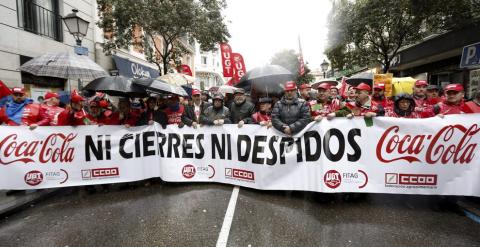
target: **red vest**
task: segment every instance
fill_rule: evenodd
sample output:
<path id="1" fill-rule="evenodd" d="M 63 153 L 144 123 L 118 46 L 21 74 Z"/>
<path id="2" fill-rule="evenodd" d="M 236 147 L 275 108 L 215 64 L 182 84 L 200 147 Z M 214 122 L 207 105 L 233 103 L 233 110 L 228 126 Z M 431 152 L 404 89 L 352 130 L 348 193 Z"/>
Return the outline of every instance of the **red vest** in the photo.
<path id="1" fill-rule="evenodd" d="M 170 108 L 166 108 L 164 112 L 166 113 L 168 120 L 168 124 L 178 124 L 182 122 L 181 119 L 181 117 L 184 111 L 184 105 L 180 104 L 179 107 L 180 108 L 176 111 L 172 111 Z"/>

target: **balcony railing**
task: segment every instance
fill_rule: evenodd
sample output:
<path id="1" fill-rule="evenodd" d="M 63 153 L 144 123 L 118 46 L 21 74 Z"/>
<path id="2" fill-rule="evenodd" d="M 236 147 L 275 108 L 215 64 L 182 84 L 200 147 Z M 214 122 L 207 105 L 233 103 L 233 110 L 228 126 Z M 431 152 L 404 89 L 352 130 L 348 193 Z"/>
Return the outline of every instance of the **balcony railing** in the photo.
<path id="1" fill-rule="evenodd" d="M 32 1 L 24 0 L 18 0 L 17 3 L 19 26 L 25 30 L 39 35 L 48 37 L 61 42 L 63 41 L 62 22 L 61 16 L 57 13 L 53 11 L 33 3 Z"/>

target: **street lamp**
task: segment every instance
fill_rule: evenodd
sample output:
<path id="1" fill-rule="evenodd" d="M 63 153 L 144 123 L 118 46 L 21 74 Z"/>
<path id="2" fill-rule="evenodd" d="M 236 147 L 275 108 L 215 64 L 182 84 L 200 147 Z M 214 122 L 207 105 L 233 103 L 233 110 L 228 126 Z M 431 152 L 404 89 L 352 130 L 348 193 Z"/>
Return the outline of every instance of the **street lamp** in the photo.
<path id="1" fill-rule="evenodd" d="M 87 34 L 89 22 L 83 19 L 77 15 L 78 10 L 76 9 L 72 9 L 72 13 L 71 13 L 66 16 L 62 18 L 69 31 L 69 33 L 73 35 L 76 40 L 76 42 L 77 46 L 81 46 L 82 40 L 86 35 Z"/>
<path id="2" fill-rule="evenodd" d="M 326 59 L 324 59 L 320 66 L 321 66 L 321 67 L 323 74 L 323 78 L 326 78 L 326 71 L 328 70 L 329 64 L 329 63 L 324 60 Z"/>

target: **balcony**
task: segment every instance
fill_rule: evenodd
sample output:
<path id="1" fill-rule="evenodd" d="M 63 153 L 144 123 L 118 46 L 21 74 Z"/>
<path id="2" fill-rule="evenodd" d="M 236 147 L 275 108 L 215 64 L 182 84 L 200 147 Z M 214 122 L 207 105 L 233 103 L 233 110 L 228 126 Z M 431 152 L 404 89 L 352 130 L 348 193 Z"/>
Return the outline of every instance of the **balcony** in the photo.
<path id="1" fill-rule="evenodd" d="M 48 9 L 42 6 L 36 4 L 31 0 L 17 0 L 17 8 L 19 27 L 24 29 L 26 31 L 34 33 L 38 35 L 48 37 L 57 41 L 61 42 L 63 41 L 62 22 L 62 18 L 58 13 L 58 11 L 53 11 L 58 9 L 58 1 L 52 1 L 51 4 L 53 10 Z"/>

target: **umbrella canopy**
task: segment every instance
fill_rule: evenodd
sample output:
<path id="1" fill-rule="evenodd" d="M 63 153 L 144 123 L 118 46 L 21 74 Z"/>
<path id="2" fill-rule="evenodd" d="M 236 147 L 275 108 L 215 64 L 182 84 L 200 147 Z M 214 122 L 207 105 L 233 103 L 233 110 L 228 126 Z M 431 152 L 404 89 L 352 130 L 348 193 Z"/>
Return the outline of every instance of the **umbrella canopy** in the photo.
<path id="1" fill-rule="evenodd" d="M 364 83 L 371 85 L 369 86 L 373 86 L 373 84 L 374 74 L 370 72 L 363 72 L 354 75 L 347 79 L 346 78 L 346 83 L 353 86 L 356 86 L 363 82 Z"/>
<path id="2" fill-rule="evenodd" d="M 69 79 L 93 80 L 98 78 L 105 77 L 109 75 L 104 69 L 93 61 L 87 56 L 72 54 L 65 52 L 60 53 L 48 53 L 34 58 L 24 64 L 20 68 L 21 71 L 27 72 L 37 76 L 45 76 Z"/>
<path id="3" fill-rule="evenodd" d="M 283 84 L 286 82 L 294 79 L 294 75 L 289 71 L 281 66 L 277 65 L 265 65 L 267 66 L 257 67 L 247 72 L 235 86 L 235 87 L 244 89 L 248 92 L 249 91 L 253 94 L 277 94 L 279 95 L 283 93 Z"/>
<path id="4" fill-rule="evenodd" d="M 99 78 L 94 80 L 87 85 L 82 89 L 92 91 L 98 91 L 103 92 L 112 96 L 135 97 L 146 97 L 147 95 L 146 91 L 142 87 L 136 86 L 132 83 L 132 79 L 126 77 L 120 76 L 109 76 L 107 77 Z"/>
<path id="5" fill-rule="evenodd" d="M 313 89 L 317 89 L 317 88 L 321 83 L 325 83 L 325 82 L 330 84 L 332 86 L 336 86 L 340 83 L 334 79 L 324 79 L 322 80 L 321 80 L 317 82 L 316 82 L 311 85 Z"/>
<path id="6" fill-rule="evenodd" d="M 212 87 L 211 87 L 207 90 L 211 93 L 215 93 L 218 92 L 219 88 L 218 86 L 214 86 Z"/>
<path id="7" fill-rule="evenodd" d="M 184 74 L 178 73 L 170 73 L 157 77 L 157 79 L 165 82 L 169 84 L 179 86 L 187 84 L 192 84 L 195 82 L 195 78 Z"/>
<path id="8" fill-rule="evenodd" d="M 218 92 L 221 93 L 225 94 L 228 93 L 233 94 L 235 90 L 236 89 L 238 88 L 231 86 L 227 85 L 223 85 L 218 88 Z"/>
<path id="9" fill-rule="evenodd" d="M 175 94 L 181 96 L 188 96 L 187 92 L 180 86 L 177 86 L 169 84 L 163 81 L 156 79 L 146 78 L 142 78 L 140 79 L 135 79 L 133 80 L 133 84 L 140 87 L 144 89 L 148 92 L 150 92 L 162 94 Z"/>

